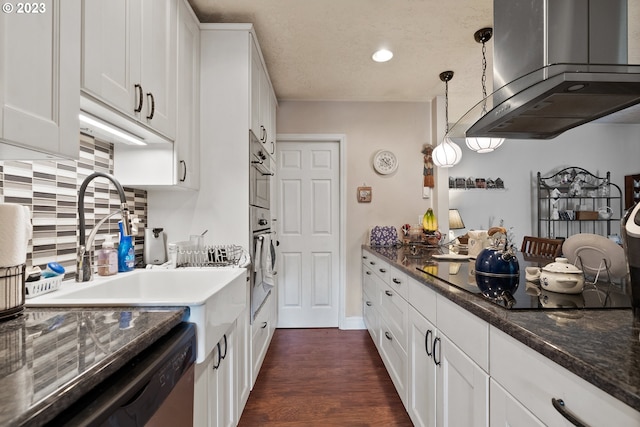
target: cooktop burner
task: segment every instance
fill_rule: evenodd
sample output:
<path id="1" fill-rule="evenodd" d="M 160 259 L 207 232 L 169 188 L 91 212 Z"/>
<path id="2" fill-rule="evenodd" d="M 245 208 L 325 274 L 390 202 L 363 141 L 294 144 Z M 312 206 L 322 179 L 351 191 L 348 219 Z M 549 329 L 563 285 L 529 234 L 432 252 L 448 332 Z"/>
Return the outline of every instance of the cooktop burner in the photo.
<path id="1" fill-rule="evenodd" d="M 601 283 L 595 285 L 587 284 L 581 294 L 565 294 L 548 291 L 540 287 L 539 283 L 529 282 L 525 279 L 525 266 L 537 266 L 541 267 L 552 260 L 546 262 L 538 260 L 526 260 L 518 253 L 520 272 L 516 289 L 510 293 L 506 293 L 496 298 L 485 295 L 476 284 L 475 265 L 475 260 L 447 260 L 429 261 L 427 265 L 417 268 L 423 272 L 429 274 L 452 285 L 471 293 L 476 294 L 489 301 L 502 307 L 514 310 L 533 310 L 554 309 L 558 310 L 577 309 L 622 309 L 631 308 L 631 302 L 629 297 L 624 291 L 622 285 Z M 437 273 L 433 270 L 437 265 Z M 496 282 L 501 278 L 495 278 Z"/>

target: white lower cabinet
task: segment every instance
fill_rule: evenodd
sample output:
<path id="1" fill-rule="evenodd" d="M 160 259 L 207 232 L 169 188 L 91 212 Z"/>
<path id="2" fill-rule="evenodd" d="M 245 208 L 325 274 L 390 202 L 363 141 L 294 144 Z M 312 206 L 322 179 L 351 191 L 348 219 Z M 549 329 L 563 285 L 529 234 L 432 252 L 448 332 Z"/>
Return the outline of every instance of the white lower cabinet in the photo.
<path id="1" fill-rule="evenodd" d="M 488 387 L 489 375 L 413 307 L 410 308 L 409 393 L 408 413 L 416 426 L 486 426 L 488 422 Z"/>
<path id="2" fill-rule="evenodd" d="M 433 342 L 437 328 L 415 309 L 410 307 L 409 348 L 409 396 L 407 408 L 412 421 L 416 426 L 431 427 L 436 426 L 436 366 L 433 360 Z"/>
<path id="3" fill-rule="evenodd" d="M 512 426 L 525 427 L 542 427 L 545 425 L 503 388 L 491 378 L 490 383 L 490 427 L 508 427 Z"/>
<path id="4" fill-rule="evenodd" d="M 584 425 L 595 427 L 601 426 L 636 427 L 640 425 L 640 413 L 591 384 L 496 328 L 492 327 L 490 331 L 490 341 L 491 355 L 490 362 L 492 379 L 545 425 L 554 426 L 569 426 L 573 425 L 568 418 L 573 417 Z M 557 402 L 561 400 L 563 404 L 557 410 L 553 403 L 554 399 Z"/>
<path id="5" fill-rule="evenodd" d="M 237 322 L 234 322 L 217 345 L 213 349 L 204 362 L 195 365 L 194 416 L 194 426 L 201 427 L 211 427 L 234 426 L 238 423 L 239 418 L 238 399 L 238 383 L 237 378 L 242 355 L 238 350 L 237 341 Z"/>
<path id="6" fill-rule="evenodd" d="M 251 354 L 252 366 L 252 379 L 251 383 L 255 384 L 258 374 L 264 360 L 265 356 L 276 326 L 277 321 L 275 315 L 276 308 L 275 303 L 276 298 L 272 292 L 267 298 L 256 315 L 252 325 L 252 350 Z"/>
<path id="7" fill-rule="evenodd" d="M 419 281 L 400 274 L 388 262 L 368 252 L 362 255 L 364 319 L 389 373 L 414 425 L 427 427 L 442 426 L 490 426 L 494 427 L 521 426 L 571 426 L 573 421 L 590 427 L 609 426 L 623 427 L 640 426 L 640 413 L 632 408 L 481 319 Z M 407 307 L 408 323 L 403 323 L 404 307 Z M 405 353 L 403 345 L 403 333 L 407 341 Z"/>
<path id="8" fill-rule="evenodd" d="M 489 411 L 489 376 L 484 370 L 443 334 L 439 334 L 435 339 L 433 348 L 434 358 L 437 367 L 436 426 L 487 426 Z"/>
<path id="9" fill-rule="evenodd" d="M 208 369 L 208 415 L 210 427 L 226 427 L 235 426 L 238 420 L 236 395 L 236 382 L 237 359 L 235 353 L 236 325 L 234 324 L 224 336 L 212 353 L 211 363 Z"/>

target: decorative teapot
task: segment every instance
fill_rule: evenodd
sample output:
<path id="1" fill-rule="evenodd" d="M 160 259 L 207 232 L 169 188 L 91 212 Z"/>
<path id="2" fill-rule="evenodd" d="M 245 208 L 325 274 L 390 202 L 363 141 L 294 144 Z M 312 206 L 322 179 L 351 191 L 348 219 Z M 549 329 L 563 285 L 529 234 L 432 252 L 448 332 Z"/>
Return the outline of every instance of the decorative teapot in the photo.
<path id="1" fill-rule="evenodd" d="M 608 206 L 604 206 L 598 210 L 598 215 L 600 219 L 604 219 L 606 220 L 611 218 L 613 214 L 612 209 Z"/>
<path id="2" fill-rule="evenodd" d="M 519 264 L 513 247 L 509 243 L 506 236 L 506 229 L 503 227 L 493 227 L 488 230 L 487 234 L 491 237 L 500 232 L 504 237 L 504 245 L 501 239 L 495 239 L 493 246 L 483 249 L 478 255 L 476 259 L 475 266 L 476 274 L 482 274 L 496 277 L 515 276 L 519 276 Z"/>

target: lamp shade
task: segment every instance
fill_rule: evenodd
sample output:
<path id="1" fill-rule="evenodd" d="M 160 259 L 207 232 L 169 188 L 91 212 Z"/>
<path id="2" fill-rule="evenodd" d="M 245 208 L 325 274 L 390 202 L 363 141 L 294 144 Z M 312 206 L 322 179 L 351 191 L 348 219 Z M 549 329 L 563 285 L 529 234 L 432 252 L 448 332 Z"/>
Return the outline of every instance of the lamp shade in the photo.
<path id="1" fill-rule="evenodd" d="M 493 151 L 500 146 L 501 146 L 504 141 L 504 138 L 473 137 L 468 137 L 465 139 L 467 147 L 473 151 L 480 153 L 488 153 Z"/>
<path id="2" fill-rule="evenodd" d="M 432 153 L 432 158 L 433 162 L 436 166 L 444 168 L 451 167 L 459 163 L 462 156 L 462 152 L 459 146 L 449 139 L 445 137 L 441 143 L 436 146 Z"/>
<path id="3" fill-rule="evenodd" d="M 457 209 L 449 209 L 449 228 L 450 230 L 459 229 L 464 229 L 465 227 L 463 221 L 459 212 Z"/>

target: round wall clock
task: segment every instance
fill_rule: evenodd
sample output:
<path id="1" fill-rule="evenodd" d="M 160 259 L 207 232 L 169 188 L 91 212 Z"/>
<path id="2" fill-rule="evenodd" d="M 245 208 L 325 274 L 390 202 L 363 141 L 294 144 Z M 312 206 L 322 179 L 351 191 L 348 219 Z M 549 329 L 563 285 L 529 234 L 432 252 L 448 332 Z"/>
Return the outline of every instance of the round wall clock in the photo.
<path id="1" fill-rule="evenodd" d="M 394 153 L 390 151 L 386 150 L 381 150 L 376 152 L 373 159 L 373 166 L 376 172 L 384 175 L 393 173 L 397 169 L 398 165 L 398 161 Z"/>

